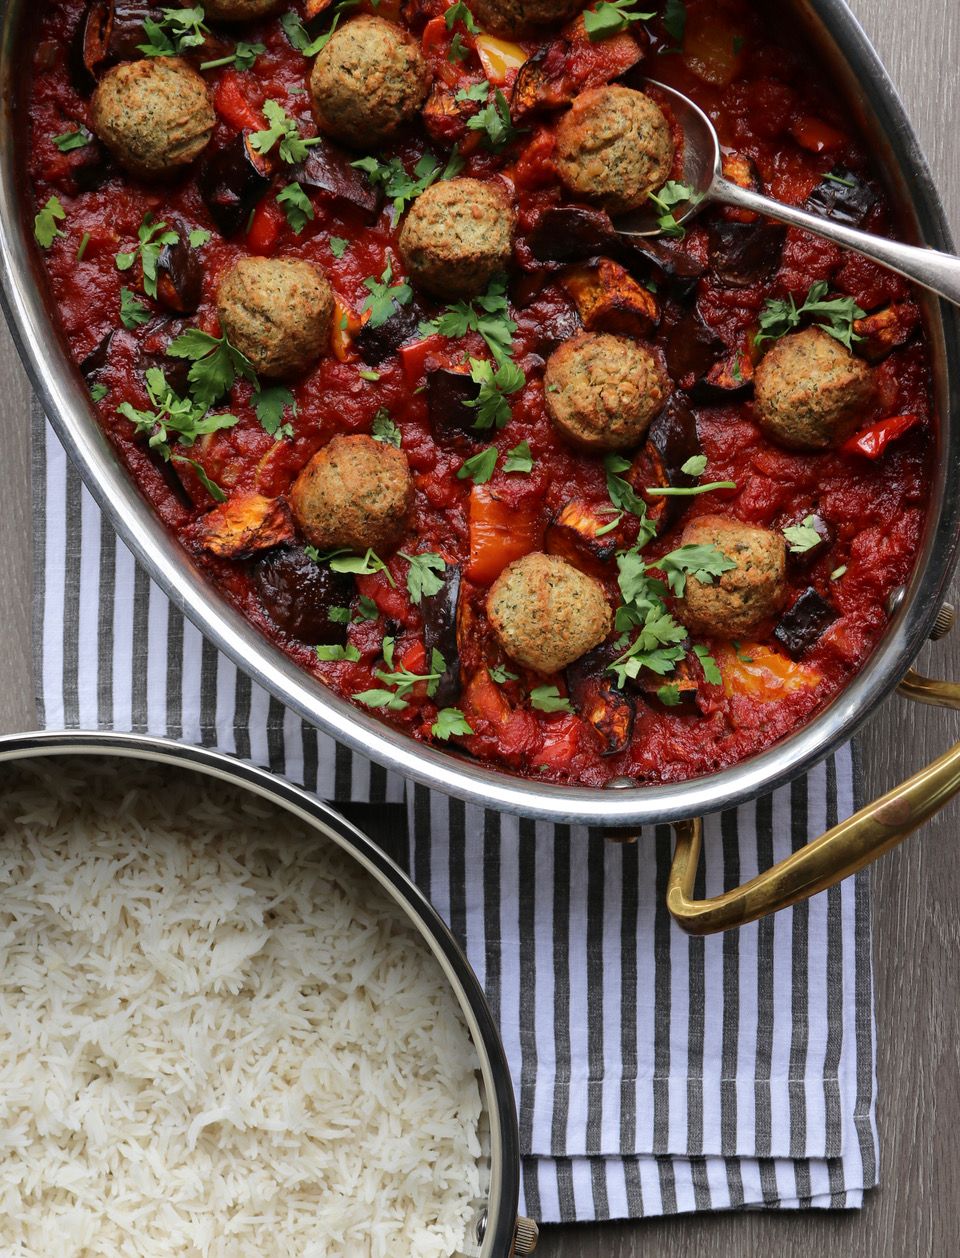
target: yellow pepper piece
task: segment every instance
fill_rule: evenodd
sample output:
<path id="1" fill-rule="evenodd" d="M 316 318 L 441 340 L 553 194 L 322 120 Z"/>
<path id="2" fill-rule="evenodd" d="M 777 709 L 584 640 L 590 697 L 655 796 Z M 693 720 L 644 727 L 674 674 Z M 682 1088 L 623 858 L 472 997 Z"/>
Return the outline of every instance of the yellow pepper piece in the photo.
<path id="1" fill-rule="evenodd" d="M 727 644 L 717 650 L 717 661 L 723 677 L 723 687 L 728 696 L 747 695 L 763 703 L 776 701 L 795 691 L 816 686 L 821 676 L 810 668 L 797 663 L 781 652 L 760 644 L 740 642 L 737 650 Z"/>
<path id="2" fill-rule="evenodd" d="M 476 48 L 487 80 L 494 86 L 503 86 L 509 73 L 520 68 L 528 58 L 528 53 L 519 45 L 490 35 L 482 34 L 476 38 Z"/>

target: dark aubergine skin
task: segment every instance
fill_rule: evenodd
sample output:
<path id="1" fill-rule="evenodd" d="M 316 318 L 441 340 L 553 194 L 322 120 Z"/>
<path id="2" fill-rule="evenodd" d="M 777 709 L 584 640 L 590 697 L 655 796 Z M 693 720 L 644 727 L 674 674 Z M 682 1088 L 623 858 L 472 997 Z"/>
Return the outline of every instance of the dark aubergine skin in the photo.
<path id="1" fill-rule="evenodd" d="M 447 565 L 443 575 L 441 589 L 435 594 L 422 597 L 420 608 L 424 626 L 424 643 L 429 663 L 434 648 L 442 654 L 446 667 L 433 696 L 438 708 L 455 706 L 461 694 L 461 681 L 456 626 L 461 578 L 459 565 Z"/>
<path id="2" fill-rule="evenodd" d="M 71 73 L 78 90 L 85 94 L 92 91 L 98 79 L 107 68 L 121 61 L 138 59 L 143 55 L 137 46 L 148 41 L 143 24 L 147 18 L 160 22 L 163 16 L 161 7 L 124 0 L 92 0 L 76 31 L 71 50 Z"/>
<path id="3" fill-rule="evenodd" d="M 838 617 L 838 613 L 813 587 L 808 587 L 782 616 L 774 631 L 774 636 L 792 658 L 799 659 L 816 643 L 825 631 Z"/>
<path id="4" fill-rule="evenodd" d="M 468 372 L 434 365 L 428 359 L 426 367 L 428 409 L 433 433 L 437 439 L 452 435 L 460 436 L 465 435 L 474 440 L 479 440 L 481 435 L 474 427 L 477 417 L 476 409 L 467 405 L 479 396 L 480 385 L 474 382 Z"/>
<path id="5" fill-rule="evenodd" d="M 645 487 L 676 487 L 689 488 L 697 484 L 698 478 L 682 471 L 683 464 L 702 453 L 695 417 L 682 398 L 674 394 L 648 430 L 646 443 L 636 457 L 627 478 L 638 493 Z M 647 496 L 648 513 L 660 532 L 674 525 L 688 509 L 691 499 L 685 496 Z"/>
<path id="6" fill-rule="evenodd" d="M 715 274 L 723 283 L 733 287 L 749 288 L 773 275 L 779 267 L 787 229 L 774 224 L 747 223 L 719 220 L 710 226 L 710 265 Z"/>
<path id="7" fill-rule="evenodd" d="M 248 142 L 249 132 L 241 132 L 221 148 L 203 159 L 198 173 L 197 184 L 215 225 L 222 236 L 229 239 L 246 227 L 251 213 L 270 185 L 272 171 L 270 163 L 252 150 Z"/>
<path id="8" fill-rule="evenodd" d="M 424 314 L 416 305 L 402 307 L 393 302 L 394 311 L 385 322 L 375 327 L 368 321 L 360 329 L 355 338 L 355 344 L 363 360 L 370 366 L 377 367 L 406 343 L 418 335 L 419 326 Z"/>
<path id="9" fill-rule="evenodd" d="M 364 174 L 351 165 L 351 159 L 343 150 L 326 140 L 311 149 L 306 160 L 291 176 L 302 185 L 322 193 L 327 200 L 340 207 L 349 206 L 362 210 L 368 222 L 374 222 L 379 212 L 382 196 L 372 186 Z"/>
<path id="10" fill-rule="evenodd" d="M 877 204 L 878 197 L 860 176 L 844 168 L 834 169 L 835 179 L 824 179 L 810 194 L 803 207 L 812 213 L 831 218 L 848 226 L 863 228 Z"/>
<path id="11" fill-rule="evenodd" d="M 636 699 L 616 688 L 615 677 L 606 670 L 621 652 L 610 644 L 604 644 L 588 653 L 567 667 L 565 677 L 571 699 L 578 711 L 593 727 L 602 742 L 601 756 L 607 757 L 618 754 L 626 749 L 631 740 L 636 711 Z"/>
<path id="12" fill-rule="evenodd" d="M 614 243 L 616 236 L 611 219 L 605 211 L 583 206 L 561 206 L 547 209 L 527 239 L 527 243 L 534 258 L 540 261 L 575 261 L 588 256 L 607 252 Z"/>
<path id="13" fill-rule="evenodd" d="M 157 260 L 157 294 L 159 302 L 174 314 L 193 314 L 198 308 L 202 299 L 204 268 L 197 251 L 189 243 L 186 232 L 177 225 L 179 238 L 176 244 L 164 246 Z"/>
<path id="14" fill-rule="evenodd" d="M 346 626 L 329 619 L 329 612 L 332 607 L 349 606 L 355 594 L 355 584 L 351 575 L 333 572 L 328 565 L 315 563 L 300 547 L 284 547 L 265 552 L 252 566 L 253 581 L 262 604 L 275 624 L 291 637 L 310 645 L 343 645 L 346 641 Z"/>

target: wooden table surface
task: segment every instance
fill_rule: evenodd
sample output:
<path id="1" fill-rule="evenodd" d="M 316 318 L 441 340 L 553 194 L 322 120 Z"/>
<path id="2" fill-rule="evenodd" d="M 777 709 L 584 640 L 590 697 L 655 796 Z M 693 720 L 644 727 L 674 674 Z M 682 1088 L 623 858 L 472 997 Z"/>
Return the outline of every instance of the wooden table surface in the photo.
<path id="1" fill-rule="evenodd" d="M 874 885 L 882 1183 L 861 1213 L 749 1214 L 692 1217 L 645 1223 L 545 1229 L 539 1252 L 545 1258 L 635 1258 L 648 1253 L 663 1258 L 747 1258 L 774 1253 L 780 1258 L 950 1258 L 960 1252 L 960 1161 L 955 1152 L 960 1119 L 960 1004 L 956 989 L 960 943 L 956 906 L 960 901 L 960 866 L 955 845 L 960 812 L 954 803 L 926 830 L 877 866 Z M 955 124 L 960 112 L 960 3 L 956 0 L 850 0 L 901 90 L 947 203 L 955 233 L 960 239 L 960 145 Z M 0 661 L 0 732 L 30 729 L 35 722 L 32 694 L 30 620 L 31 578 L 28 388 L 5 330 L 0 331 L 0 395 L 4 400 L 0 439 L 0 584 L 4 592 L 4 647 Z M 895 697 L 883 707 L 860 739 L 869 791 L 878 794 L 946 749 L 958 735 L 956 717 L 938 710 L 912 707 Z M 920 664 L 933 674 L 960 679 L 960 629 L 951 638 L 924 651 Z M 960 606 L 960 585 L 955 585 L 954 600 Z"/>

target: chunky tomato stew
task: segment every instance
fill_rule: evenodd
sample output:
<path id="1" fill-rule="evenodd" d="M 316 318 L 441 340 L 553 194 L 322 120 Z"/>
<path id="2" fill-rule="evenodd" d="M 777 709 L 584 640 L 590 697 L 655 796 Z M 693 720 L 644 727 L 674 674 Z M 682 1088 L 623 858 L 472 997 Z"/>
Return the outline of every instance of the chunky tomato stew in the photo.
<path id="1" fill-rule="evenodd" d="M 35 233 L 64 332 L 105 432 L 155 510 L 216 587 L 274 643 L 322 683 L 414 737 L 537 779 L 598 785 L 624 775 L 643 783 L 683 780 L 727 766 L 769 746 L 815 714 L 860 667 L 885 627 L 887 596 L 910 575 L 921 533 L 932 420 L 927 357 L 918 310 L 906 283 L 854 255 L 741 212 L 712 207 L 687 219 L 680 132 L 655 79 L 694 98 L 718 127 L 728 178 L 876 232 L 892 229 L 887 200 L 833 85 L 762 0 L 550 0 L 306 0 L 303 9 L 267 0 L 216 0 L 204 8 L 162 9 L 132 0 L 48 0 L 33 49 L 28 165 L 36 201 Z M 658 218 L 658 237 L 627 237 L 616 228 L 637 211 Z"/>

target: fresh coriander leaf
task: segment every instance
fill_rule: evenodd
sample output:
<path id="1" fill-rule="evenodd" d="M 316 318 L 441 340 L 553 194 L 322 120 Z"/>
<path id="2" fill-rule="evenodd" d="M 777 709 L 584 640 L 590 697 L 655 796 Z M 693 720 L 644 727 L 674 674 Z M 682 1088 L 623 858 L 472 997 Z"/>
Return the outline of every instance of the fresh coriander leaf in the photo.
<path id="1" fill-rule="evenodd" d="M 349 644 L 345 646 L 335 645 L 317 645 L 315 649 L 317 658 L 322 661 L 341 661 L 358 662 L 361 658 L 359 650 L 354 646 Z"/>
<path id="2" fill-rule="evenodd" d="M 657 696 L 661 703 L 669 707 L 679 706 L 681 700 L 681 696 L 679 686 L 674 683 L 661 685 L 657 690 Z"/>
<path id="3" fill-rule="evenodd" d="M 475 35 L 479 33 L 475 20 L 470 10 L 462 0 L 458 0 L 445 11 L 444 17 L 446 28 L 450 31 L 457 22 L 461 22 L 469 33 Z"/>
<path id="4" fill-rule="evenodd" d="M 258 388 L 253 392 L 252 403 L 257 417 L 264 431 L 278 439 L 293 436 L 292 424 L 283 422 L 284 412 L 289 409 L 294 417 L 299 413 L 296 402 L 291 390 L 279 385 Z"/>
<path id="5" fill-rule="evenodd" d="M 139 256 L 143 275 L 143 285 L 145 293 L 152 298 L 156 298 L 158 277 L 157 268 L 161 253 L 166 246 L 178 243 L 179 238 L 176 232 L 168 229 L 165 222 L 155 220 L 152 214 L 147 212 L 138 230 L 138 243 L 133 251 L 117 253 L 115 260 L 117 268 L 122 271 L 130 270 Z"/>
<path id="6" fill-rule="evenodd" d="M 372 708 L 385 708 L 389 710 L 403 710 L 408 706 L 406 700 L 392 690 L 381 688 L 374 688 L 351 695 L 354 700 Z"/>
<path id="7" fill-rule="evenodd" d="M 526 379 L 522 370 L 512 360 L 504 360 L 495 366 L 490 360 L 469 359 L 471 379 L 480 386 L 477 398 L 465 400 L 464 406 L 476 410 L 477 417 L 472 427 L 479 430 L 493 428 L 502 429 L 511 420 L 511 408 L 506 398 L 524 387 Z"/>
<path id="8" fill-rule="evenodd" d="M 290 11 L 280 16 L 280 25 L 290 44 L 306 57 L 314 57 L 328 41 L 331 31 L 312 40 L 298 13 Z"/>
<path id="9" fill-rule="evenodd" d="M 177 8 L 161 8 L 162 19 L 158 21 L 148 17 L 142 22 L 148 42 L 137 46 L 138 50 L 148 57 L 176 56 L 190 48 L 201 46 L 210 31 L 204 23 L 204 9 L 200 6 Z"/>
<path id="10" fill-rule="evenodd" d="M 283 209 L 289 225 L 297 235 L 301 234 L 308 222 L 315 218 L 315 210 L 309 197 L 299 183 L 295 181 L 288 184 L 277 194 L 276 199 Z"/>
<path id="11" fill-rule="evenodd" d="M 626 513 L 622 511 L 617 511 L 612 516 L 608 523 L 602 526 L 596 530 L 594 536 L 599 537 L 605 536 L 614 531 L 619 525 L 623 519 Z M 605 512 L 610 509 L 603 509 Z"/>
<path id="12" fill-rule="evenodd" d="M 847 188 L 852 189 L 857 186 L 855 181 L 843 177 L 833 172 L 828 172 L 823 175 L 823 179 Z"/>
<path id="13" fill-rule="evenodd" d="M 89 243 L 91 237 L 89 232 L 84 232 L 76 252 L 76 260 L 80 262 L 83 258 Z"/>
<path id="14" fill-rule="evenodd" d="M 504 473 L 518 473 L 527 474 L 532 471 L 533 459 L 528 442 L 524 440 L 514 447 L 507 451 L 503 466 Z"/>
<path id="15" fill-rule="evenodd" d="M 682 46 L 685 35 L 687 15 L 685 0 L 666 0 L 666 3 L 662 20 L 664 28 L 677 46 Z"/>
<path id="16" fill-rule="evenodd" d="M 510 318 L 505 279 L 501 276 L 492 278 L 485 294 L 471 300 L 454 303 L 432 322 L 422 324 L 420 330 L 423 336 L 438 334 L 451 339 L 461 339 L 471 330 L 480 334 L 499 364 L 512 356 L 513 338 L 518 325 Z"/>
<path id="17" fill-rule="evenodd" d="M 446 741 L 453 735 L 470 735 L 474 732 L 460 709 L 452 707 L 441 709 L 437 715 L 437 719 L 431 727 L 431 733 L 440 740 Z"/>
<path id="18" fill-rule="evenodd" d="M 488 668 L 488 673 L 491 679 L 498 685 L 502 685 L 509 681 L 515 681 L 519 679 L 518 675 L 508 671 L 504 665 L 496 665 Z"/>
<path id="19" fill-rule="evenodd" d="M 452 178 L 463 168 L 463 162 L 455 146 L 445 167 L 430 153 L 424 154 L 415 165 L 411 176 L 397 156 L 384 162 L 373 156 L 358 159 L 351 164 L 363 172 L 374 187 L 381 188 L 385 196 L 392 201 L 392 217 L 394 226 L 410 202 L 420 195 L 435 182 Z"/>
<path id="20" fill-rule="evenodd" d="M 266 47 L 260 43 L 250 43 L 243 41 L 238 41 L 232 54 L 213 60 L 200 63 L 200 70 L 207 70 L 232 65 L 239 70 L 248 70 L 252 68 L 258 56 L 266 52 Z"/>
<path id="21" fill-rule="evenodd" d="M 703 670 L 705 679 L 709 684 L 718 685 L 722 684 L 722 675 L 716 661 L 710 654 L 707 647 L 694 644 L 693 651 L 700 663 Z"/>
<path id="22" fill-rule="evenodd" d="M 65 237 L 66 233 L 58 228 L 57 223 L 65 221 L 66 213 L 59 199 L 55 196 L 51 196 L 35 217 L 34 224 L 34 232 L 37 242 L 44 248 L 49 248 L 55 238 L 60 237 Z"/>
<path id="23" fill-rule="evenodd" d="M 701 454 L 692 457 L 685 462 L 681 467 L 681 471 L 685 474 L 693 476 L 698 476 L 702 475 L 706 468 L 708 460 L 706 455 Z"/>
<path id="24" fill-rule="evenodd" d="M 789 545 L 790 554 L 803 554 L 817 546 L 824 540 L 815 527 L 815 517 L 811 514 L 803 519 L 800 525 L 787 527 L 782 530 L 783 534 Z"/>
<path id="25" fill-rule="evenodd" d="M 93 136 L 85 127 L 78 125 L 77 129 L 65 132 L 53 137 L 53 142 L 61 153 L 66 153 L 85 146 L 92 142 Z"/>
<path id="26" fill-rule="evenodd" d="M 619 33 L 627 29 L 632 22 L 647 21 L 655 16 L 654 12 L 636 12 L 633 7 L 637 0 L 601 0 L 596 6 L 584 13 L 584 27 L 590 40 L 595 42 Z"/>
<path id="27" fill-rule="evenodd" d="M 687 544 L 658 559 L 651 566 L 665 573 L 670 590 L 678 597 L 682 597 L 685 591 L 687 577 L 692 576 L 702 583 L 711 584 L 715 578 L 737 567 L 736 563 L 711 544 Z"/>
<path id="28" fill-rule="evenodd" d="M 832 582 L 838 580 L 844 576 L 848 570 L 848 566 L 844 564 L 832 571 L 829 578 Z"/>
<path id="29" fill-rule="evenodd" d="M 465 460 L 457 473 L 457 479 L 470 479 L 477 485 L 488 482 L 491 478 L 496 465 L 498 454 L 496 447 L 490 446 Z"/>
<path id="30" fill-rule="evenodd" d="M 396 583 L 386 564 L 377 555 L 371 547 L 363 556 L 353 555 L 340 551 L 322 557 L 318 555 L 310 555 L 319 562 L 327 561 L 332 571 L 343 573 L 351 573 L 359 575 L 372 575 L 382 571 L 392 588 L 396 588 Z"/>
<path id="31" fill-rule="evenodd" d="M 798 328 L 805 315 L 814 320 L 822 331 L 836 339 L 848 349 L 852 349 L 853 343 L 862 339 L 854 330 L 854 321 L 865 317 L 865 313 L 850 296 L 827 300 L 828 284 L 824 281 L 818 281 L 810 289 L 802 305 L 798 308 L 792 294 L 785 299 L 768 299 L 759 318 L 759 329 L 753 338 L 756 345 L 783 337 Z"/>
<path id="32" fill-rule="evenodd" d="M 368 382 L 376 382 L 380 380 L 380 373 L 377 371 L 369 369 L 358 369 L 358 374 L 360 378 Z"/>
<path id="33" fill-rule="evenodd" d="M 754 658 L 743 653 L 742 650 L 741 643 L 736 640 L 732 640 L 731 644 L 733 647 L 738 660 L 748 664 L 754 662 Z"/>
<path id="34" fill-rule="evenodd" d="M 360 597 L 357 609 L 353 617 L 354 621 L 376 621 L 379 617 L 379 611 L 376 605 L 372 599 L 365 595 Z"/>
<path id="35" fill-rule="evenodd" d="M 297 122 L 287 114 L 280 103 L 273 99 L 267 99 L 262 106 L 263 112 L 270 125 L 267 129 L 251 133 L 249 137 L 249 142 L 256 152 L 266 155 L 278 144 L 278 152 L 282 161 L 291 165 L 298 165 L 306 160 L 310 148 L 322 142 L 321 137 L 304 140 L 300 134 Z"/>
<path id="36" fill-rule="evenodd" d="M 657 593 L 658 583 L 648 581 L 637 592 L 637 597 L 629 607 L 621 608 L 617 615 L 616 626 L 623 633 L 635 628 L 637 632 L 624 653 L 608 669 L 617 676 L 618 685 L 622 687 L 628 679 L 635 679 L 644 667 L 661 676 L 673 671 L 685 652 L 682 643 L 686 640 L 687 631 L 664 607 Z"/>
<path id="37" fill-rule="evenodd" d="M 661 189 L 659 193 L 648 192 L 648 199 L 653 202 L 659 212 L 657 220 L 661 232 L 670 238 L 683 239 L 686 234 L 686 229 L 677 219 L 674 212 L 679 205 L 696 204 L 698 199 L 694 190 L 685 184 L 670 179 Z"/>
<path id="38" fill-rule="evenodd" d="M 181 398 L 172 390 L 161 370 L 151 367 L 145 374 L 145 383 L 152 410 L 140 410 L 125 401 L 117 408 L 117 413 L 133 424 L 135 435 L 147 437 L 147 445 L 166 461 L 174 460 L 188 463 L 193 467 L 206 488 L 217 501 L 226 501 L 224 492 L 210 480 L 201 466 L 172 448 L 173 441 L 188 448 L 201 436 L 233 426 L 238 422 L 237 416 L 229 414 L 209 415 L 206 407 L 197 405 L 193 400 Z"/>
<path id="39" fill-rule="evenodd" d="M 557 685 L 543 685 L 533 689 L 530 693 L 531 706 L 540 711 L 547 713 L 563 712 L 572 713 L 574 709 L 568 698 L 560 697 Z"/>
<path id="40" fill-rule="evenodd" d="M 351 615 L 349 607 L 343 606 L 333 606 L 328 608 L 327 617 L 332 623 L 344 625 L 349 624 L 351 619 Z"/>
<path id="41" fill-rule="evenodd" d="M 483 80 L 458 91 L 455 96 L 456 102 L 486 102 L 490 89 L 490 85 L 488 80 Z"/>
<path id="42" fill-rule="evenodd" d="M 464 43 L 460 32 L 455 32 L 448 48 L 447 57 L 448 62 L 455 64 L 462 62 L 469 57 L 469 50 Z"/>
<path id="43" fill-rule="evenodd" d="M 399 556 L 407 560 L 409 565 L 406 582 L 411 601 L 416 605 L 420 604 L 424 596 L 430 596 L 439 592 L 443 586 L 442 574 L 447 566 L 441 555 L 431 552 L 425 552 L 414 555 L 399 551 Z"/>
<path id="44" fill-rule="evenodd" d="M 336 236 L 330 236 L 328 242 L 333 256 L 337 259 L 341 259 L 348 248 L 350 243 L 347 239 Z"/>
<path id="45" fill-rule="evenodd" d="M 371 434 L 374 440 L 400 448 L 401 444 L 401 433 L 386 408 L 381 406 L 374 416 Z"/>
<path id="46" fill-rule="evenodd" d="M 645 493 L 651 496 L 674 497 L 688 497 L 697 496 L 722 489 L 737 489 L 736 481 L 717 481 L 690 487 L 666 486 L 645 487 Z"/>
<path id="47" fill-rule="evenodd" d="M 149 308 L 135 296 L 129 288 L 121 287 L 120 320 L 125 328 L 132 329 L 149 321 L 152 316 Z"/>
<path id="48" fill-rule="evenodd" d="M 467 119 L 467 129 L 484 132 L 483 141 L 492 152 L 501 152 L 524 133 L 524 129 L 515 128 L 512 123 L 509 105 L 501 89 L 496 89 L 492 102 L 488 104 L 475 115 Z"/>
<path id="49" fill-rule="evenodd" d="M 90 386 L 89 393 L 92 401 L 98 402 L 104 399 L 108 394 L 109 390 L 104 384 L 97 382 Z"/>
<path id="50" fill-rule="evenodd" d="M 382 654 L 387 667 L 392 669 L 394 665 L 395 637 L 387 635 L 383 637 L 382 646 Z"/>
<path id="51" fill-rule="evenodd" d="M 200 248 L 207 244 L 211 238 L 211 231 L 201 228 L 193 228 L 188 235 L 188 240 L 190 245 L 195 248 Z"/>
<path id="52" fill-rule="evenodd" d="M 250 361 L 223 336 L 216 338 L 198 329 L 188 329 L 166 347 L 167 356 L 186 359 L 192 362 L 188 375 L 192 396 L 197 404 L 208 408 L 231 389 L 238 376 L 257 384 L 256 374 Z"/>
<path id="53" fill-rule="evenodd" d="M 604 463 L 606 474 L 608 494 L 613 505 L 619 512 L 632 514 L 640 518 L 642 544 L 648 542 L 655 535 L 655 526 L 648 520 L 646 506 L 643 499 L 619 473 L 630 468 L 630 462 L 615 454 L 611 453 L 605 457 Z"/>
<path id="54" fill-rule="evenodd" d="M 368 323 L 371 328 L 382 326 L 395 312 L 400 307 L 411 303 L 413 293 L 410 285 L 403 281 L 391 286 L 393 276 L 392 261 L 388 261 L 379 281 L 373 277 L 367 277 L 363 282 L 370 295 L 364 301 L 361 307 L 361 312 L 370 311 Z"/>

